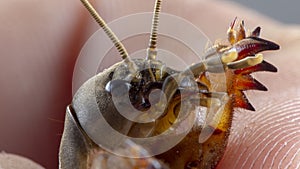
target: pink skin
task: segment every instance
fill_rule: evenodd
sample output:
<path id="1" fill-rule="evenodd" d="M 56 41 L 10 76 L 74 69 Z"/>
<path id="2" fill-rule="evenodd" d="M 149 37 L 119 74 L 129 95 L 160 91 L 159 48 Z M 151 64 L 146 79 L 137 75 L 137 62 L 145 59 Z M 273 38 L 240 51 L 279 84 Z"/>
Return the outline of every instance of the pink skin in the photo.
<path id="1" fill-rule="evenodd" d="M 98 27 L 90 17 L 79 1 L 69 0 L 64 1 L 54 0 L 50 1 L 18 0 L 7 1 L 3 0 L 0 3 L 1 38 L 0 45 L 1 66 L 0 77 L 1 81 L 0 110 L 0 149 L 28 157 L 48 168 L 57 168 L 57 157 L 60 138 L 62 132 L 65 108 L 71 102 L 72 94 L 72 77 L 73 67 L 81 47 L 88 38 Z M 226 38 L 225 33 L 230 23 L 236 16 L 245 20 L 246 27 L 251 29 L 261 25 L 262 29 L 261 36 L 280 44 L 282 50 L 274 52 L 265 52 L 266 60 L 276 66 L 280 72 L 275 74 L 271 73 L 258 73 L 254 75 L 270 90 L 267 92 L 250 91 L 246 94 L 257 112 L 249 112 L 237 109 L 227 150 L 218 168 L 269 168 L 286 167 L 295 168 L 300 166 L 300 117 L 300 76 L 297 63 L 300 63 L 299 49 L 300 41 L 300 28 L 284 25 L 237 5 L 223 2 L 191 0 L 185 1 L 179 0 L 163 1 L 162 11 L 180 16 L 188 20 L 200 28 L 213 39 Z M 125 1 L 121 0 L 105 1 L 103 0 L 97 3 L 99 11 L 108 22 L 119 17 L 137 12 L 152 11 L 153 2 L 148 0 L 130 0 Z"/>

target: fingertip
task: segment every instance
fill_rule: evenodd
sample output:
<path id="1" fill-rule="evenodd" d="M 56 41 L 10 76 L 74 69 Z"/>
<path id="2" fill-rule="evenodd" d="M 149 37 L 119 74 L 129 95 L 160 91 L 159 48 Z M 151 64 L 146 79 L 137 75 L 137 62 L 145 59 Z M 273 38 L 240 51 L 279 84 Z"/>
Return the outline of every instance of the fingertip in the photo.
<path id="1" fill-rule="evenodd" d="M 284 102 L 268 104 L 263 108 L 253 113 L 246 113 L 244 112 L 238 113 L 233 125 L 231 134 L 226 152 L 218 167 L 219 169 L 224 168 L 230 168 L 234 169 L 239 168 L 296 168 L 300 166 L 300 115 L 300 98 L 296 98 Z"/>
<path id="2" fill-rule="evenodd" d="M 6 153 L 4 152 L 0 152 L 0 169 L 46 169 L 40 165 L 29 159 L 18 155 Z"/>

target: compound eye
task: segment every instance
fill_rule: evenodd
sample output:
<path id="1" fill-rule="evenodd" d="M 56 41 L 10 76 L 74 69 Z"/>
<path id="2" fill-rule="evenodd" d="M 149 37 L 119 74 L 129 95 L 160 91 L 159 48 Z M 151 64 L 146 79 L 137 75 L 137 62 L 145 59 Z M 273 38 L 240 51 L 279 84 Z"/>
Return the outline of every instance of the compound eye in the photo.
<path id="1" fill-rule="evenodd" d="M 131 86 L 130 82 L 124 80 L 118 79 L 114 80 L 112 80 L 107 83 L 105 87 L 105 90 L 115 96 L 121 96 L 125 94 L 127 94 L 130 89 L 132 85 Z"/>

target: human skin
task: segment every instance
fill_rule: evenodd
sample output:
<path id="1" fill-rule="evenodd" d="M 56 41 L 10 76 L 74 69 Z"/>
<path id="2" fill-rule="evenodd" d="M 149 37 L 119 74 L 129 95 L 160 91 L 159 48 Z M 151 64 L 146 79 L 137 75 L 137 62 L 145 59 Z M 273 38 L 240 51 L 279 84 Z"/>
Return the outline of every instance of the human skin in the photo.
<path id="1" fill-rule="evenodd" d="M 52 1 L 16 0 L 2 1 L 0 3 L 0 32 L 1 36 L 0 47 L 1 58 L 0 85 L 1 90 L 0 101 L 0 150 L 18 154 L 32 159 L 46 168 L 57 168 L 58 164 L 57 160 L 60 137 L 62 133 L 65 108 L 72 100 L 72 74 L 76 59 L 84 42 L 99 28 L 82 6 L 79 0 Z M 300 58 L 298 50 L 300 43 L 300 28 L 282 24 L 262 16 L 250 10 L 227 2 L 190 0 L 186 1 L 175 0 L 163 1 L 162 11 L 180 16 L 188 20 L 198 27 L 212 39 L 226 38 L 226 31 L 230 22 L 237 16 L 245 21 L 246 27 L 251 29 L 261 25 L 262 29 L 261 36 L 277 43 L 282 47 L 279 51 L 265 52 L 265 59 L 278 68 L 278 73 L 258 73 L 254 76 L 265 85 L 270 91 L 262 92 L 253 91 L 247 92 L 250 101 L 257 111 L 253 112 L 242 110 L 236 110 L 229 142 L 224 157 L 217 168 L 242 168 L 261 167 L 266 168 L 287 167 L 294 168 L 300 165 L 299 139 L 300 135 L 300 77 L 298 65 Z M 119 17 L 139 12 L 152 11 L 154 1 L 142 0 L 133 0 L 127 1 L 121 0 L 105 1 L 97 1 L 97 8 L 107 22 L 111 21 Z"/>

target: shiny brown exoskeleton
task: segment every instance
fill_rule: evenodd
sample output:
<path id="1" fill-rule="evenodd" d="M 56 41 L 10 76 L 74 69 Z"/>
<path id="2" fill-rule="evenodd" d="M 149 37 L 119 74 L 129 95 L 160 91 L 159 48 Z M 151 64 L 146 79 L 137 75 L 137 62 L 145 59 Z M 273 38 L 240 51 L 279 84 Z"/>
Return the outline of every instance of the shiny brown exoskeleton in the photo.
<path id="1" fill-rule="evenodd" d="M 72 103 L 67 109 L 64 132 L 61 143 L 59 159 L 61 169 L 80 169 L 99 168 L 103 169 L 120 168 L 136 169 L 141 168 L 151 168 L 156 169 L 161 168 L 182 169 L 215 168 L 222 157 L 226 147 L 232 120 L 234 108 L 242 108 L 254 111 L 254 107 L 248 101 L 243 91 L 253 89 L 267 91 L 266 87 L 253 78 L 250 74 L 259 71 L 265 71 L 276 72 L 277 70 L 274 66 L 263 60 L 263 56 L 260 52 L 267 50 L 276 50 L 280 48 L 277 44 L 260 38 L 260 26 L 247 35 L 242 21 L 236 31 L 235 26 L 235 20 L 231 25 L 228 31 L 228 44 L 216 44 L 206 51 L 205 58 L 202 62 L 193 64 L 183 71 L 174 70 L 168 67 L 162 62 L 156 59 L 156 45 L 158 17 L 161 1 L 156 0 L 155 10 L 153 18 L 153 25 L 148 52 L 146 59 L 130 59 L 125 49 L 87 0 L 81 0 L 92 15 L 108 35 L 119 51 L 123 61 L 112 66 L 90 79 L 77 91 Z M 141 138 L 158 136 L 171 129 L 178 130 L 187 123 L 193 126 L 179 142 L 168 150 L 150 157 L 152 151 L 136 143 L 126 140 L 123 146 L 116 148 L 115 152 L 121 152 L 129 157 L 121 157 L 107 151 L 103 147 L 107 143 L 101 142 L 104 137 L 111 137 L 106 135 L 100 135 L 103 130 L 99 112 L 113 129 L 126 136 Z M 134 109 L 144 113 L 134 117 L 138 121 L 132 121 L 119 114 L 121 110 L 129 113 Z M 216 86 L 211 82 L 211 76 L 218 76 L 218 74 L 225 74 L 226 78 L 225 82 Z M 157 89 L 163 92 L 163 96 L 159 94 L 154 97 L 149 94 Z M 142 120 L 150 117 L 156 120 L 146 122 Z M 205 120 L 191 121 L 189 115 L 195 119 L 203 119 Z M 129 98 L 129 103 L 124 103 L 125 98 Z M 182 111 L 187 114 L 183 116 L 179 115 Z M 180 127 L 172 127 L 177 122 Z M 143 158 L 127 158 L 134 156 Z M 119 109 L 120 105 L 126 105 Z"/>

